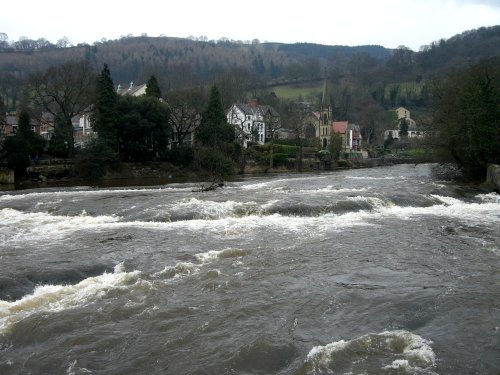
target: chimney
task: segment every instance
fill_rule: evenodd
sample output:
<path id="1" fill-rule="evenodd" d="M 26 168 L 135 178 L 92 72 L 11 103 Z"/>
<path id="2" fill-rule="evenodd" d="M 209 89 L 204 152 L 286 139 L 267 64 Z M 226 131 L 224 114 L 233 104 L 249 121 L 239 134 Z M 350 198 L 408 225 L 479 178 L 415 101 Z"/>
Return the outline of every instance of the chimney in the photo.
<path id="1" fill-rule="evenodd" d="M 248 105 L 252 108 L 257 108 L 257 99 L 251 99 L 248 103 Z"/>

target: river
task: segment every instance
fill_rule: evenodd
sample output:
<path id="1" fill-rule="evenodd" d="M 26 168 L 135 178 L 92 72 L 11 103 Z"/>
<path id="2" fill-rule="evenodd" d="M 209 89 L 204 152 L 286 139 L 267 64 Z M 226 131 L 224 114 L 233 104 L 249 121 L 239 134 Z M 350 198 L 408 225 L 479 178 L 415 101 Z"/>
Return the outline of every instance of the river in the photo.
<path id="1" fill-rule="evenodd" d="M 82 187 L 33 189 L 0 193 L 0 374 L 432 374 L 500 374 L 500 195 L 433 178 L 432 165 L 425 164 L 330 172 L 242 178 L 214 191 L 196 192 L 198 183 L 180 183 L 157 186 L 104 188 Z"/>

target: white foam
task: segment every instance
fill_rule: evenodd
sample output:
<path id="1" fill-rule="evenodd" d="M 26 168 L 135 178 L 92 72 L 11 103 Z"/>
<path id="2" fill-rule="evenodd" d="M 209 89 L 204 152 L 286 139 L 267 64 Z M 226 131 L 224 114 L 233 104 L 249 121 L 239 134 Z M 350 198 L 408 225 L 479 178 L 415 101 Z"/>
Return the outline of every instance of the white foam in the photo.
<path id="1" fill-rule="evenodd" d="M 487 194 L 481 194 L 477 195 L 477 198 L 481 200 L 482 202 L 491 203 L 500 203 L 500 195 L 494 192 Z"/>
<path id="2" fill-rule="evenodd" d="M 35 314 L 44 313 L 54 313 L 65 310 L 80 307 L 94 302 L 104 298 L 110 290 L 123 289 L 127 289 L 146 281 L 140 280 L 140 271 L 126 272 L 119 271 L 120 267 L 117 267 L 113 273 L 105 273 L 99 276 L 87 278 L 74 285 L 43 285 L 36 287 L 33 293 L 25 296 L 21 299 L 13 302 L 3 301 L 0 300 L 0 333 L 5 333 L 15 324 Z"/>
<path id="3" fill-rule="evenodd" d="M 221 258 L 229 258 L 240 257 L 245 255 L 245 251 L 240 249 L 230 248 L 220 250 L 211 250 L 207 252 L 201 253 L 196 254 L 195 257 L 202 263 L 209 263 Z"/>
<path id="4" fill-rule="evenodd" d="M 66 233 L 71 233 L 78 230 L 89 228 L 96 228 L 104 224 L 118 222 L 121 218 L 117 216 L 90 216 L 84 210 L 79 216 L 67 216 L 51 215 L 47 213 L 26 213 L 13 209 L 5 208 L 0 211 L 0 227 L 5 227 L 0 238 L 0 244 L 12 244 L 21 241 L 38 241 L 46 238 L 52 240 L 63 237 Z"/>
<path id="5" fill-rule="evenodd" d="M 307 190 L 299 190 L 298 193 L 302 193 L 313 194 L 318 193 L 339 194 L 360 193 L 366 192 L 370 190 L 370 188 L 337 188 L 331 185 L 322 188 Z"/>
<path id="6" fill-rule="evenodd" d="M 155 276 L 166 276 L 174 278 L 180 278 L 187 275 L 199 273 L 200 269 L 197 265 L 191 262 L 179 262 L 174 266 L 169 266 L 165 267 L 162 271 L 156 273 Z"/>
<path id="7" fill-rule="evenodd" d="M 374 359 L 382 365 L 381 369 L 398 369 L 402 368 L 412 371 L 419 371 L 423 369 L 430 371 L 435 365 L 436 361 L 435 355 L 431 347 L 432 342 L 424 339 L 422 337 L 405 330 L 397 330 L 395 331 L 386 331 L 376 334 L 368 334 L 352 340 L 346 341 L 342 340 L 330 343 L 324 346 L 316 346 L 312 348 L 305 359 L 305 363 L 314 370 L 318 369 L 321 373 L 335 371 L 337 363 L 345 362 L 346 358 L 352 361 L 353 366 L 359 371 L 362 371 L 365 363 L 370 362 Z M 382 364 L 387 361 L 391 363 L 387 365 Z"/>
<path id="8" fill-rule="evenodd" d="M 176 203 L 167 209 L 168 211 L 177 212 L 196 212 L 199 218 L 207 220 L 225 218 L 223 217 L 244 215 L 250 213 L 258 213 L 263 210 L 257 203 L 252 201 L 248 202 L 237 202 L 229 200 L 220 202 L 214 201 L 205 201 L 194 198 L 188 198 Z"/>
<path id="9" fill-rule="evenodd" d="M 49 197 L 51 198 L 77 197 L 93 197 L 103 195 L 108 195 L 125 194 L 129 195 L 149 193 L 157 193 L 161 194 L 171 192 L 191 192 L 192 187 L 163 187 L 159 188 L 140 188 L 118 189 L 102 189 L 78 190 L 58 191 L 36 192 L 21 194 L 4 194 L 0 195 L 0 201 L 8 201 Z"/>

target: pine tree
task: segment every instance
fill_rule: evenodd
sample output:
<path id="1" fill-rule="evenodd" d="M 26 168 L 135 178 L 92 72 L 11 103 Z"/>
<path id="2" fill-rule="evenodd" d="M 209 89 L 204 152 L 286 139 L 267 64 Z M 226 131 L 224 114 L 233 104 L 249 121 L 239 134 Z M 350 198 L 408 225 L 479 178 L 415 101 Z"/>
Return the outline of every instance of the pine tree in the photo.
<path id="1" fill-rule="evenodd" d="M 163 96 L 162 95 L 159 85 L 155 76 L 151 76 L 148 82 L 147 81 L 146 95 L 149 96 L 155 97 L 159 99 Z"/>
<path id="2" fill-rule="evenodd" d="M 100 75 L 99 75 L 96 87 L 96 102 L 94 108 L 92 126 L 93 130 L 98 133 L 99 142 L 110 150 L 116 152 L 118 147 L 117 134 L 117 127 L 119 122 L 118 103 L 118 94 L 116 93 L 109 69 L 106 63 Z"/>
<path id="3" fill-rule="evenodd" d="M 196 131 L 196 140 L 201 144 L 222 151 L 226 150 L 228 145 L 234 141 L 235 135 L 234 127 L 228 124 L 226 116 L 222 106 L 220 94 L 216 85 L 214 85 L 211 89 L 208 106 L 202 116 L 199 126 Z"/>
<path id="4" fill-rule="evenodd" d="M 234 127 L 228 124 L 223 108 L 219 92 L 215 84 L 211 89 L 208 105 L 201 118 L 200 124 L 196 130 L 195 136 L 196 146 L 196 157 L 200 166 L 209 170 L 213 178 L 222 178 L 224 175 L 233 173 L 234 165 L 232 158 L 236 157 L 235 142 L 235 131 Z"/>

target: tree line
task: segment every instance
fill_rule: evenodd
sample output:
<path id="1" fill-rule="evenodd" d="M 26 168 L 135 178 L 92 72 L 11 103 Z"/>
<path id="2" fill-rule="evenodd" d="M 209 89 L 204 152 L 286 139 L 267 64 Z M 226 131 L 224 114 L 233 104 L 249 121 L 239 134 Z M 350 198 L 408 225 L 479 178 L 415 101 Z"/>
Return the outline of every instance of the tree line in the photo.
<path id="1" fill-rule="evenodd" d="M 145 96 L 118 95 L 107 63 L 99 74 L 94 74 L 87 61 L 71 62 L 31 75 L 24 92 L 22 104 L 18 108 L 18 127 L 15 135 L 4 137 L 2 131 L 5 125 L 5 106 L 0 96 L 0 159 L 16 172 L 18 178 L 26 174 L 26 167 L 32 162 L 36 162 L 43 154 L 54 157 L 75 159 L 77 173 L 82 177 L 100 178 L 110 169 L 119 169 L 121 162 L 137 162 L 168 161 L 180 167 L 193 165 L 201 171 L 216 175 L 224 175 L 232 173 L 241 152 L 235 141 L 234 127 L 228 125 L 218 89 L 214 84 L 209 94 L 208 103 L 202 93 L 196 106 L 193 101 L 197 96 L 181 95 L 169 104 L 164 100 L 155 75 L 149 78 Z M 88 141 L 83 149 L 75 150 L 72 117 L 83 112 L 90 112 L 91 126 L 96 135 Z M 51 117 L 54 127 L 52 138 L 47 142 L 40 136 L 32 131 L 32 119 L 37 118 L 37 123 L 48 113 Z M 183 137 L 193 132 L 195 125 L 197 129 L 195 147 L 184 146 Z M 176 143 L 172 144 L 174 131 L 178 137 Z M 197 111 L 204 105 L 205 109 Z"/>

